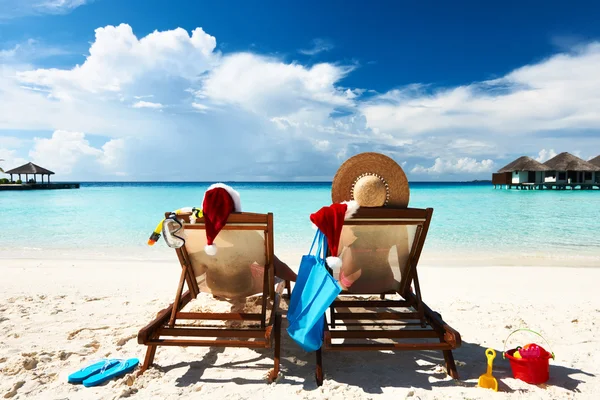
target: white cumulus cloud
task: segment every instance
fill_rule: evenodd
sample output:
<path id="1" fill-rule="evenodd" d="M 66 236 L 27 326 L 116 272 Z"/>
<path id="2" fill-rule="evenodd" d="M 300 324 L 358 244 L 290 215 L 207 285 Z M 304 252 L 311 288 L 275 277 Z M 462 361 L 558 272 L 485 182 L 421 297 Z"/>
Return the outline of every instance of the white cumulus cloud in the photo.
<path id="1" fill-rule="evenodd" d="M 108 26 L 96 29 L 95 38 L 85 62 L 69 70 L 57 69 L 40 69 L 17 73 L 21 83 L 47 88 L 53 91 L 75 90 L 79 89 L 94 93 L 107 91 L 118 92 L 125 86 L 134 82 L 147 74 L 167 74 L 192 79 L 196 78 L 210 68 L 216 43 L 216 39 L 199 28 L 193 30 L 191 36 L 182 28 L 160 32 L 156 31 L 140 39 L 136 37 L 130 25 L 122 24 L 118 26 Z"/>
<path id="2" fill-rule="evenodd" d="M 317 64 L 310 67 L 292 63 L 285 63 L 279 60 L 250 53 L 237 53 L 224 57 L 219 65 L 209 73 L 204 83 L 202 94 L 213 101 L 237 105 L 255 113 L 271 117 L 277 117 L 300 113 L 304 110 L 321 106 L 326 112 L 337 106 L 348 106 L 352 104 L 341 89 L 336 86 L 337 82 L 350 72 L 350 68 L 326 63 Z"/>
<path id="3" fill-rule="evenodd" d="M 600 113 L 600 43 L 591 43 L 516 69 L 497 79 L 447 88 L 418 83 L 378 94 L 368 88 L 349 88 L 341 84 L 358 67 L 341 63 L 307 64 L 249 52 L 220 53 L 216 48 L 216 38 L 198 28 L 190 32 L 179 28 L 138 36 L 128 24 L 98 28 L 83 63 L 60 68 L 44 68 L 35 57 L 20 57 L 27 44 L 6 46 L 0 68 L 0 136 L 13 137 L 15 132 L 35 131 L 38 139 L 19 143 L 6 139 L 2 148 L 7 157 L 25 159 L 27 154 L 55 166 L 65 176 L 129 176 L 133 179 L 231 179 L 329 179 L 345 158 L 364 151 L 378 151 L 392 156 L 403 165 L 415 166 L 412 171 L 436 179 L 446 174 L 469 176 L 490 173 L 495 163 L 506 164 L 514 154 L 537 154 L 541 148 L 572 152 L 600 147 Z M 31 60 L 33 66 L 15 62 L 18 58 Z M 156 155 L 158 162 L 148 164 L 148 154 Z M 549 159 L 551 150 L 536 157 Z M 337 157 L 323 157 L 324 151 Z"/>
<path id="4" fill-rule="evenodd" d="M 163 105 L 159 103 L 150 102 L 144 101 L 139 101 L 133 104 L 133 108 L 144 108 L 159 109 L 163 108 Z"/>
<path id="5" fill-rule="evenodd" d="M 471 174 L 487 172 L 491 172 L 493 168 L 494 164 L 493 160 L 489 159 L 478 161 L 473 158 L 466 157 L 453 160 L 444 160 L 437 157 L 434 163 L 431 167 L 424 167 L 420 165 L 417 165 L 410 171 L 415 174 L 435 174 L 439 175 L 448 174 L 466 173 Z"/>
<path id="6" fill-rule="evenodd" d="M 391 90 L 362 103 L 359 107 L 367 119 L 369 127 L 400 137 L 415 138 L 434 135 L 438 137 L 452 137 L 459 135 L 470 141 L 480 141 L 484 135 L 487 142 L 493 143 L 498 152 L 515 150 L 520 147 L 524 154 L 530 153 L 536 141 L 544 137 L 555 139 L 562 137 L 561 145 L 569 152 L 570 143 L 566 138 L 584 131 L 600 129 L 600 76 L 597 72 L 600 67 L 600 43 L 595 42 L 577 48 L 570 52 L 557 54 L 537 63 L 518 68 L 500 78 L 456 87 L 433 89 L 426 85 L 411 85 L 404 88 Z"/>
<path id="7" fill-rule="evenodd" d="M 543 163 L 548 160 L 556 156 L 557 154 L 554 149 L 548 149 L 550 150 L 543 149 L 539 151 L 538 155 L 535 159 L 538 161 Z"/>
<path id="8" fill-rule="evenodd" d="M 31 160 L 35 163 L 43 166 L 57 173 L 70 174 L 74 168 L 83 162 L 88 163 L 88 168 L 90 163 L 100 162 L 111 167 L 118 164 L 123 148 L 123 143 L 122 139 L 118 139 L 112 140 L 104 144 L 102 148 L 91 147 L 83 132 L 73 132 L 61 130 L 53 131 L 51 138 L 35 138 L 33 146 L 29 153 Z"/>

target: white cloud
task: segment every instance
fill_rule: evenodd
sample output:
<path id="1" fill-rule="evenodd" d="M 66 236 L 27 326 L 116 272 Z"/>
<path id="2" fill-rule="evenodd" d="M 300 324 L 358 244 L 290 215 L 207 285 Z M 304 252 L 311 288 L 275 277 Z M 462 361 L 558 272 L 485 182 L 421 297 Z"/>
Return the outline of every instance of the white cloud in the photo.
<path id="1" fill-rule="evenodd" d="M 314 147 L 318 150 L 324 152 L 329 151 L 331 143 L 327 140 L 314 140 L 313 143 Z"/>
<path id="2" fill-rule="evenodd" d="M 466 157 L 453 160 L 444 160 L 440 158 L 436 158 L 433 166 L 427 168 L 417 164 L 411 171 L 413 174 L 435 174 L 439 175 L 464 173 L 471 174 L 491 172 L 494 166 L 494 162 L 490 159 L 478 161 L 473 158 Z"/>
<path id="3" fill-rule="evenodd" d="M 156 103 L 144 101 L 139 101 L 133 104 L 133 108 L 144 108 L 159 109 L 163 108 L 163 105 L 159 103 Z"/>
<path id="4" fill-rule="evenodd" d="M 13 136 L 0 136 L 0 148 L 10 148 L 12 149 L 20 147 L 26 143 L 24 139 Z"/>
<path id="5" fill-rule="evenodd" d="M 30 15 L 59 14 L 66 14 L 81 6 L 91 2 L 92 0 L 3 0 L 0 3 L 0 19 L 6 19 L 20 17 Z"/>
<path id="6" fill-rule="evenodd" d="M 219 65 L 209 73 L 204 82 L 202 95 L 217 103 L 224 103 L 236 105 L 269 118 L 321 112 L 328 113 L 335 107 L 353 105 L 342 90 L 336 87 L 336 83 L 350 72 L 352 68 L 325 63 L 317 64 L 309 68 L 298 64 L 288 64 L 276 59 L 249 53 L 237 53 L 224 57 Z"/>
<path id="7" fill-rule="evenodd" d="M 1 168 L 5 171 L 21 166 L 27 162 L 24 158 L 18 156 L 15 150 L 11 150 L 6 148 L 1 147 L 3 145 L 0 145 L 0 168 Z M 0 178 L 5 178 L 6 176 L 0 175 Z"/>
<path id="8" fill-rule="evenodd" d="M 540 162 L 544 163 L 546 161 L 556 156 L 557 154 L 554 149 L 548 149 L 550 150 L 543 149 L 539 151 L 538 155 L 535 159 Z"/>
<path id="9" fill-rule="evenodd" d="M 600 67 L 600 43 L 592 43 L 585 46 L 577 47 L 574 51 L 555 55 L 538 63 L 519 68 L 498 79 L 474 83 L 470 85 L 433 90 L 423 85 L 412 85 L 402 89 L 395 89 L 362 103 L 360 108 L 367 118 L 368 126 L 398 137 L 416 137 L 430 135 L 451 137 L 458 134 L 469 140 L 479 140 L 484 135 L 487 142 L 492 142 L 499 152 L 509 148 L 514 151 L 520 146 L 524 153 L 531 152 L 530 147 L 524 146 L 524 142 L 536 143 L 526 139 L 520 141 L 515 138 L 567 137 L 581 131 L 600 129 L 600 76 L 597 72 Z M 568 142 L 562 142 L 562 146 L 568 146 Z"/>
<path id="10" fill-rule="evenodd" d="M 334 46 L 330 41 L 319 38 L 315 38 L 312 43 L 312 47 L 309 49 L 301 49 L 297 51 L 300 53 L 306 55 L 315 55 L 323 52 L 332 50 Z"/>
<path id="11" fill-rule="evenodd" d="M 4 49 L 0 49 L 0 63 L 8 63 L 12 64 L 25 63 L 50 57 L 70 54 L 70 52 L 60 47 L 47 46 L 34 39 L 29 39 L 21 43 L 18 43 L 11 47 Z"/>
<path id="12" fill-rule="evenodd" d="M 90 2 L 89 0 L 48 0 L 44 1 L 37 1 L 35 7 L 45 10 L 50 13 L 61 13 L 66 11 L 71 10 Z"/>
<path id="13" fill-rule="evenodd" d="M 53 69 L 41 69 L 17 73 L 21 83 L 47 88 L 54 92 L 82 90 L 94 93 L 103 92 L 119 92 L 126 86 L 142 78 L 146 73 L 156 79 L 156 75 L 171 75 L 189 79 L 195 79 L 209 68 L 213 60 L 216 41 L 214 37 L 207 34 L 200 28 L 193 29 L 191 37 L 183 28 L 160 32 L 156 31 L 138 40 L 129 25 L 123 24 L 116 27 L 110 26 L 96 29 L 94 42 L 90 48 L 90 53 L 83 64 L 69 70 Z"/>
<path id="14" fill-rule="evenodd" d="M 467 175 L 491 172 L 493 158 L 505 165 L 504 154 L 536 154 L 541 147 L 576 153 L 573 142 L 580 148 L 599 148 L 600 139 L 592 133 L 600 128 L 600 77 L 595 72 L 600 66 L 600 44 L 591 44 L 514 71 L 499 79 L 437 90 L 419 83 L 377 95 L 372 90 L 343 87 L 340 83 L 355 67 L 332 63 L 307 65 L 247 52 L 222 54 L 216 51 L 216 39 L 199 28 L 190 33 L 180 28 L 137 37 L 129 25 L 99 27 L 86 60 L 80 65 L 55 70 L 14 64 L 13 53 L 10 61 L 0 67 L 0 131 L 29 130 L 48 132 L 33 144 L 32 154 L 52 164 L 59 159 L 47 155 L 65 150 L 63 176 L 71 177 L 86 171 L 82 178 L 122 176 L 148 180 L 215 179 L 329 179 L 344 159 L 365 150 L 390 154 L 403 165 L 416 165 L 413 171 L 434 179 L 445 174 Z M 25 155 L 30 143 L 4 146 L 15 157 Z M 50 137 L 52 131 L 83 135 Z M 157 155 L 158 161 L 148 167 L 148 154 Z M 103 147 L 93 135 L 102 136 Z M 322 157 L 325 151 L 338 157 Z M 196 157 L 200 148 L 207 156 Z M 147 112 L 151 108 L 165 112 Z M 182 144 L 168 147 L 163 143 Z"/>
<path id="15" fill-rule="evenodd" d="M 192 103 L 192 107 L 201 112 L 207 112 L 205 111 L 209 109 L 209 107 L 203 104 L 194 102 Z"/>
<path id="16" fill-rule="evenodd" d="M 120 138 L 110 140 L 102 146 L 102 152 L 100 156 L 98 161 L 108 167 L 115 169 L 119 168 L 121 163 L 125 157 L 126 149 L 126 143 L 124 139 Z M 117 175 L 126 175 L 122 172 L 117 172 Z"/>
<path id="17" fill-rule="evenodd" d="M 34 163 L 41 165 L 59 174 L 70 175 L 72 170 L 83 163 L 87 164 L 84 168 L 89 168 L 93 163 L 98 162 L 111 167 L 117 166 L 122 152 L 124 143 L 122 139 L 117 139 L 111 140 L 103 145 L 102 148 L 96 148 L 90 145 L 84 133 L 58 130 L 52 134 L 51 138 L 34 138 L 34 143 L 29 155 Z"/>

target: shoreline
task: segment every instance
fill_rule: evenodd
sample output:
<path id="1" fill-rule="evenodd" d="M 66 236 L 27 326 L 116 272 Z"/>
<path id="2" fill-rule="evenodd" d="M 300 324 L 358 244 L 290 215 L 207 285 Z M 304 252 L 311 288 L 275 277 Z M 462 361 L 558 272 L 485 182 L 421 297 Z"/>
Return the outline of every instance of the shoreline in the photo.
<path id="1" fill-rule="evenodd" d="M 485 252 L 452 252 L 430 251 L 424 250 L 419 261 L 420 266 L 449 267 L 471 266 L 484 267 L 515 267 L 526 266 L 537 267 L 600 268 L 600 256 L 586 255 L 579 255 L 541 254 L 537 253 L 527 254 L 519 254 L 515 253 L 508 255 L 504 252 L 493 253 Z M 60 260 L 65 261 L 80 260 L 118 262 L 124 261 L 153 263 L 170 262 L 178 262 L 174 250 L 165 246 L 150 248 L 141 247 L 119 248 L 88 249 L 76 248 L 50 249 L 44 248 L 0 249 L 0 266 L 9 260 Z M 302 257 L 309 250 L 288 250 L 275 253 L 276 255 L 296 271 Z"/>

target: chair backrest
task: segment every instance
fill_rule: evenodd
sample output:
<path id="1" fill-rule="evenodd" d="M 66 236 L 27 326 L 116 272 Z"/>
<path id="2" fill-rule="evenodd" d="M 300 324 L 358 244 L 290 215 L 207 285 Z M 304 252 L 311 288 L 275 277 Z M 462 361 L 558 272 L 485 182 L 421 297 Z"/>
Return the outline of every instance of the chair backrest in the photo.
<path id="1" fill-rule="evenodd" d="M 274 257 L 273 242 L 273 214 L 233 213 L 229 216 L 227 223 L 218 234 L 214 242 L 217 248 L 217 254 L 213 256 L 206 254 L 204 248 L 207 243 L 205 227 L 203 218 L 198 219 L 195 224 L 189 223 L 189 215 L 181 215 L 177 217 L 183 222 L 183 236 L 186 245 L 177 250 L 180 261 L 190 266 L 197 290 L 228 298 L 235 298 L 246 297 L 260 293 L 269 294 L 269 283 L 273 284 L 273 261 Z"/>
<path id="2" fill-rule="evenodd" d="M 342 268 L 331 271 L 346 292 L 358 294 L 376 294 L 394 291 L 404 294 L 410 287 L 426 236 L 432 215 L 433 209 L 406 209 L 362 208 L 350 219 L 345 221 L 340 240 L 339 250 L 342 261 Z"/>

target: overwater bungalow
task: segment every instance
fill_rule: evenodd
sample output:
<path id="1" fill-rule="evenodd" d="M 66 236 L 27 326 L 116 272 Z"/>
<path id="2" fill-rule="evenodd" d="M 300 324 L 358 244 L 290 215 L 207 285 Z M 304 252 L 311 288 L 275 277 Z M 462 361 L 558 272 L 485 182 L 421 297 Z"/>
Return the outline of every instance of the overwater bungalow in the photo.
<path id="1" fill-rule="evenodd" d="M 569 153 L 564 152 L 543 163 L 538 162 L 530 157 L 524 156 L 510 163 L 492 175 L 492 182 L 495 188 L 540 189 L 600 189 L 600 167 L 591 162 L 586 161 Z M 600 163 L 600 156 L 593 159 Z"/>
<path id="2" fill-rule="evenodd" d="M 55 174 L 54 172 L 30 162 L 19 167 L 6 171 L 5 174 L 10 175 L 10 179 L 0 185 L 0 190 L 28 190 L 51 189 L 68 189 L 79 188 L 79 183 L 50 183 L 50 176 Z M 38 182 L 38 175 L 40 176 L 42 182 Z M 18 176 L 18 180 L 13 180 L 15 175 Z M 45 183 L 43 177 L 47 177 Z"/>
<path id="3" fill-rule="evenodd" d="M 554 183 L 562 185 L 592 185 L 597 182 L 597 175 L 600 175 L 600 167 L 573 155 L 567 152 L 563 152 L 544 163 L 546 166 L 550 167 L 552 171 L 546 173 L 545 183 Z"/>
<path id="4" fill-rule="evenodd" d="M 551 170 L 551 168 L 527 156 L 522 156 L 502 168 L 492 175 L 492 182 L 495 186 L 499 185 L 518 186 L 525 186 L 529 185 L 540 184 L 544 182 L 544 173 Z"/>
<path id="5" fill-rule="evenodd" d="M 588 162 L 598 167 L 600 167 L 600 155 L 599 155 L 588 161 Z M 595 176 L 596 176 L 595 181 L 595 182 L 600 184 L 600 172 L 596 171 Z"/>

